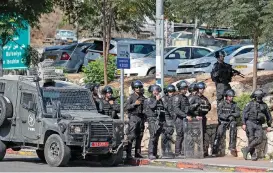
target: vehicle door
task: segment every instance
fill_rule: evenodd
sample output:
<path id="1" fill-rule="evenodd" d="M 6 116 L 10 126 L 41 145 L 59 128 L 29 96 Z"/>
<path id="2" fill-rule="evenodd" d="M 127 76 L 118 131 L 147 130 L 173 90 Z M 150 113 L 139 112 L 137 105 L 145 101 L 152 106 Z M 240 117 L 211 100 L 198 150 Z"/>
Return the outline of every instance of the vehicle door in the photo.
<path id="1" fill-rule="evenodd" d="M 191 59 L 191 48 L 189 47 L 181 47 L 183 48 L 178 48 L 174 50 L 165 57 L 165 61 L 164 65 L 165 69 L 164 67 L 165 74 L 172 75 L 176 75 L 176 71 L 180 63 L 185 62 Z"/>
<path id="2" fill-rule="evenodd" d="M 18 106 L 19 118 L 21 125 L 21 135 L 23 138 L 25 142 L 30 142 L 38 139 L 39 133 L 40 122 L 39 121 L 37 107 L 38 109 L 37 102 L 38 98 L 37 95 L 35 95 L 33 91 L 29 90 L 22 85 L 21 84 L 21 88 L 22 88 L 19 93 L 20 95 L 20 100 L 17 101 L 19 102 Z"/>
<path id="3" fill-rule="evenodd" d="M 211 51 L 207 49 L 203 48 L 192 48 L 192 54 L 191 59 L 197 59 L 205 56 L 209 54 L 210 52 L 211 54 Z"/>

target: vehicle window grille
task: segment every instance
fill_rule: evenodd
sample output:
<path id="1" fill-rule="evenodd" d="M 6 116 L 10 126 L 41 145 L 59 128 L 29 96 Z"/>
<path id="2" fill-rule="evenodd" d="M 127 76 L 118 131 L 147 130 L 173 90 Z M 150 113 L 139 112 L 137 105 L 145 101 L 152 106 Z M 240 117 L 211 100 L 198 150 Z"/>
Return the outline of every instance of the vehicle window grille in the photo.
<path id="1" fill-rule="evenodd" d="M 102 122 L 103 123 L 91 123 L 91 136 L 94 137 L 99 137 L 112 136 L 113 132 L 113 123 L 109 122 L 110 123 L 106 123 Z"/>
<path id="2" fill-rule="evenodd" d="M 34 101 L 33 96 L 33 94 L 29 93 L 22 93 L 21 100 L 21 104 L 24 105 L 28 105 L 29 103 L 29 101 Z"/>
<path id="3" fill-rule="evenodd" d="M 0 83 L 0 94 L 4 94 L 5 88 L 5 83 Z"/>

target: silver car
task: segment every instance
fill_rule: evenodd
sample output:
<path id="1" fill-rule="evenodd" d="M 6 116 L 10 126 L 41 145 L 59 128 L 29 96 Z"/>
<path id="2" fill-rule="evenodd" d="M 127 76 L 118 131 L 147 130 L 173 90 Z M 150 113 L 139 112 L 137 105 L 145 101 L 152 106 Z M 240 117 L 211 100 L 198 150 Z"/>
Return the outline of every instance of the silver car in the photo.
<path id="1" fill-rule="evenodd" d="M 86 54 L 86 50 L 91 46 L 94 44 L 92 43 L 78 43 L 70 45 L 55 48 L 54 46 L 52 49 L 48 48 L 46 48 L 42 56 L 42 60 L 45 59 L 50 59 L 54 60 L 54 61 L 53 65 L 58 68 L 58 67 L 62 69 L 63 69 L 64 72 L 72 73 L 76 72 L 77 73 L 81 71 L 84 62 L 84 58 Z"/>
<path id="2" fill-rule="evenodd" d="M 243 73 L 249 73 L 253 71 L 254 52 L 255 51 L 251 51 L 251 52 L 244 54 L 241 55 L 233 58 L 230 62 L 233 66 L 233 68 L 242 72 Z M 266 45 L 261 45 L 258 50 L 258 57 L 257 70 L 267 70 L 265 71 L 273 70 L 273 52 L 271 51 L 272 49 L 265 46 Z"/>

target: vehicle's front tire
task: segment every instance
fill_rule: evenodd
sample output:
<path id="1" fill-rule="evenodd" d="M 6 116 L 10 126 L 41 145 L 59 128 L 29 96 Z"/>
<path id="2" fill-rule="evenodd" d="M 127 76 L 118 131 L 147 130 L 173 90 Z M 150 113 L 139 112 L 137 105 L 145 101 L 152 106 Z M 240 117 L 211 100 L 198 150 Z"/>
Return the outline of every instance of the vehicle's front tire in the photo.
<path id="1" fill-rule="evenodd" d="M 4 158 L 6 154 L 6 146 L 0 139 L 0 160 L 1 162 Z"/>
<path id="2" fill-rule="evenodd" d="M 45 157 L 44 150 L 36 150 L 36 153 L 39 159 L 43 162 L 47 161 L 46 160 Z"/>
<path id="3" fill-rule="evenodd" d="M 55 134 L 52 134 L 47 140 L 45 146 L 45 159 L 48 164 L 53 167 L 59 167 L 67 165 L 71 157 L 71 151 L 69 147 L 65 145 L 65 144 L 59 135 Z"/>
<path id="4" fill-rule="evenodd" d="M 118 151 L 119 152 L 115 154 L 111 153 L 101 156 L 100 157 L 100 164 L 105 167 L 117 166 L 123 162 L 123 150 L 122 148 Z"/>

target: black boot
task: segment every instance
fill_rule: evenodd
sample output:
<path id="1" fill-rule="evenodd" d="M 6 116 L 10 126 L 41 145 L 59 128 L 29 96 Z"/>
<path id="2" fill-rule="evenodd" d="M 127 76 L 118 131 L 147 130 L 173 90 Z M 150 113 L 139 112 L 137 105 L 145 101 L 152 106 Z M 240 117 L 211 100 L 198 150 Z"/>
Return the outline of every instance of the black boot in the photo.
<path id="1" fill-rule="evenodd" d="M 131 152 L 132 150 L 132 143 L 129 142 L 127 146 L 127 151 L 126 149 L 127 153 L 126 158 L 128 160 L 133 159 Z"/>
<path id="2" fill-rule="evenodd" d="M 153 160 L 157 159 L 156 156 L 152 155 L 154 154 L 149 154 L 148 158 L 151 160 Z"/>
<path id="3" fill-rule="evenodd" d="M 251 160 L 253 161 L 257 161 L 258 159 L 258 155 L 254 147 L 253 149 L 249 149 L 251 150 L 249 151 L 251 156 Z"/>
<path id="4" fill-rule="evenodd" d="M 141 154 L 141 149 L 136 149 L 135 154 L 135 158 L 143 158 L 143 156 Z"/>
<path id="5" fill-rule="evenodd" d="M 235 156 L 233 157 L 238 157 L 237 150 L 235 149 L 230 149 L 231 155 Z"/>
<path id="6" fill-rule="evenodd" d="M 243 154 L 244 159 L 247 160 L 247 157 L 249 152 L 249 148 L 247 147 L 243 148 L 241 149 L 243 150 L 241 150 Z"/>

